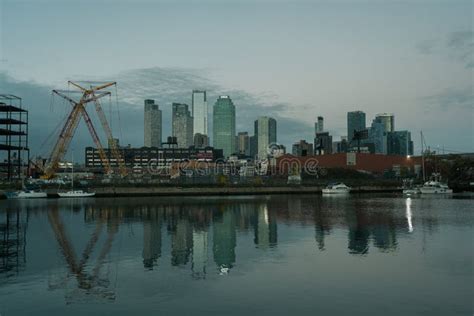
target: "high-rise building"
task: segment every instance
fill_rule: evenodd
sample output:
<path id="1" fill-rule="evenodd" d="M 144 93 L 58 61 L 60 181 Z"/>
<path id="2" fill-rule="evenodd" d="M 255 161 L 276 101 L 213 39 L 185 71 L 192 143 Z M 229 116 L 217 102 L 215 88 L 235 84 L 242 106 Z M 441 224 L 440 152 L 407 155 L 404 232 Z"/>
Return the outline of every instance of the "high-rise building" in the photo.
<path id="1" fill-rule="evenodd" d="M 411 133 L 408 131 L 396 131 L 392 132 L 387 132 L 387 154 L 392 155 L 401 155 L 405 156 L 409 155 L 413 155 L 413 143 L 411 139 Z"/>
<path id="2" fill-rule="evenodd" d="M 386 144 L 387 136 L 386 125 L 382 122 L 376 119 L 374 119 L 368 131 L 368 139 L 363 143 L 369 143 L 373 144 L 374 153 L 381 154 L 386 154 Z"/>
<path id="3" fill-rule="evenodd" d="M 249 156 L 250 154 L 250 138 L 248 134 L 248 132 L 239 132 L 237 138 L 238 155 Z"/>
<path id="4" fill-rule="evenodd" d="M 270 117 L 264 116 L 258 118 L 254 123 L 255 131 L 255 135 L 257 138 L 257 152 L 258 158 L 262 159 L 267 158 L 269 151 L 269 145 L 277 142 L 277 124 L 276 120 Z"/>
<path id="5" fill-rule="evenodd" d="M 332 153 L 344 153 L 348 151 L 348 146 L 347 137 L 345 136 L 341 136 L 341 140 L 339 141 L 333 142 L 332 147 Z"/>
<path id="6" fill-rule="evenodd" d="M 193 129 L 193 134 L 199 133 L 204 135 L 208 135 L 208 107 L 207 100 L 206 91 L 197 90 L 193 90 L 192 95 L 192 103 Z"/>
<path id="7" fill-rule="evenodd" d="M 197 148 L 204 148 L 209 146 L 209 139 L 207 135 L 199 133 L 195 133 L 197 134 L 194 134 L 194 147 Z"/>
<path id="8" fill-rule="evenodd" d="M 255 159 L 258 153 L 258 151 L 257 136 L 255 135 L 249 137 L 249 149 L 250 157 L 253 159 Z"/>
<path id="9" fill-rule="evenodd" d="M 159 108 L 159 104 L 155 104 L 155 101 L 151 99 L 144 100 L 144 147 L 161 147 L 162 137 L 162 112 Z"/>
<path id="10" fill-rule="evenodd" d="M 236 128 L 236 120 L 235 107 L 230 97 L 228 96 L 220 96 L 214 105 L 213 110 L 213 144 L 216 149 L 222 149 L 225 157 L 228 157 L 234 153 L 236 148 L 235 144 Z"/>
<path id="11" fill-rule="evenodd" d="M 354 134 L 355 130 L 357 132 L 366 129 L 366 115 L 364 112 L 360 111 L 353 111 L 347 113 L 347 123 L 348 141 L 349 143 L 353 142 Z"/>
<path id="12" fill-rule="evenodd" d="M 292 154 L 296 156 L 304 157 L 305 156 L 309 156 L 314 154 L 313 145 L 312 143 L 307 143 L 306 140 L 301 140 L 298 142 L 293 144 L 292 149 Z"/>
<path id="13" fill-rule="evenodd" d="M 316 155 L 320 155 L 331 154 L 332 152 L 332 136 L 328 134 L 330 133 L 328 132 L 322 132 L 316 134 L 314 149 Z"/>
<path id="14" fill-rule="evenodd" d="M 316 134 L 316 133 L 320 133 L 324 131 L 324 118 L 322 116 L 318 116 L 317 121 L 315 124 L 315 136 Z"/>
<path id="15" fill-rule="evenodd" d="M 379 113 L 381 114 L 377 114 L 374 120 L 376 122 L 383 124 L 384 128 L 384 132 L 386 133 L 395 131 L 395 124 L 394 119 L 395 121 L 394 114 L 390 113 Z"/>
<path id="16" fill-rule="evenodd" d="M 173 103 L 172 106 L 172 135 L 177 138 L 177 143 L 179 148 L 187 148 L 193 145 L 193 119 L 190 112 L 187 104 Z"/>

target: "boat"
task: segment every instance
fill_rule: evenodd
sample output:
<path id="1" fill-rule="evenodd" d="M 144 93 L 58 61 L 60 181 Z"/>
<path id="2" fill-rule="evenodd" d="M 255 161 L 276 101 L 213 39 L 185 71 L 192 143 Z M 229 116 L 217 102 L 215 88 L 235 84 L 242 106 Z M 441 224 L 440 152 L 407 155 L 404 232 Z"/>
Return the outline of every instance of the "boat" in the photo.
<path id="1" fill-rule="evenodd" d="M 19 191 L 9 192 L 6 193 L 7 198 L 10 199 L 23 199 L 42 198 L 47 198 L 47 193 L 43 191 L 39 190 L 25 189 Z"/>
<path id="2" fill-rule="evenodd" d="M 89 197 L 95 196 L 95 192 L 88 192 L 81 190 L 69 190 L 71 191 L 63 192 L 58 192 L 59 197 L 68 198 Z"/>
<path id="3" fill-rule="evenodd" d="M 411 179 L 405 179 L 403 182 L 403 194 L 406 195 L 413 195 L 420 194 L 421 192 L 419 187 L 413 185 L 413 180 Z"/>
<path id="4" fill-rule="evenodd" d="M 330 184 L 325 188 L 322 191 L 323 194 L 346 194 L 350 192 L 351 188 L 347 186 L 343 183 L 333 183 L 335 184 Z"/>
<path id="5" fill-rule="evenodd" d="M 439 173 L 434 173 L 431 180 L 427 181 L 420 189 L 421 193 L 424 194 L 452 194 L 453 192 L 446 183 L 441 182 L 441 178 Z"/>
<path id="6" fill-rule="evenodd" d="M 414 188 L 404 188 L 403 190 L 403 194 L 406 195 L 413 195 L 420 194 L 421 192 L 420 188 L 416 187 L 412 187 Z"/>
<path id="7" fill-rule="evenodd" d="M 66 192 L 58 192 L 59 197 L 64 198 L 74 198 L 91 197 L 95 196 L 95 192 L 88 192 L 81 190 L 74 190 L 74 160 L 72 157 L 71 174 L 71 190 Z"/>

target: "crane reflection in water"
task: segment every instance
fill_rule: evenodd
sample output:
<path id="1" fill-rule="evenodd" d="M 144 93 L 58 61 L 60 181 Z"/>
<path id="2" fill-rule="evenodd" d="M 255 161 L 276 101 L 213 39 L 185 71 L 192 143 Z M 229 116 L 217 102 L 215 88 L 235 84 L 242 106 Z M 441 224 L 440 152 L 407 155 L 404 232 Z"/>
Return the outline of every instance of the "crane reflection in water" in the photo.
<path id="1" fill-rule="evenodd" d="M 0 225 L 3 235 L 0 246 L 0 277 L 19 275 L 26 265 L 35 265 L 39 262 L 28 261 L 27 239 L 30 226 L 28 219 L 33 213 L 35 230 L 46 231 L 53 238 L 60 266 L 50 267 L 49 290 L 65 290 L 66 304 L 74 303 L 84 297 L 113 302 L 116 298 L 116 290 L 119 268 L 124 262 L 121 253 L 127 258 L 127 268 L 140 268 L 152 274 L 168 270 L 188 274 L 193 280 L 206 280 L 210 275 L 224 277 L 234 272 L 252 256 L 264 256 L 278 247 L 280 242 L 287 244 L 292 237 L 288 229 L 296 226 L 307 232 L 310 227 L 315 247 L 311 251 L 325 252 L 333 242 L 327 243 L 335 235 L 344 235 L 346 240 L 336 239 L 345 243 L 347 253 L 353 256 L 367 256 L 371 251 L 396 252 L 400 246 L 399 239 L 414 232 L 415 221 L 412 214 L 419 214 L 420 208 L 430 208 L 432 201 L 405 199 L 373 199 L 355 198 L 345 199 L 313 197 L 247 197 L 228 199 L 204 199 L 194 198 L 179 200 L 166 198 L 63 200 L 5 202 L 8 210 L 0 210 Z M 436 216 L 427 213 L 417 217 L 420 225 L 429 225 L 428 231 L 437 226 Z M 246 254 L 242 255 L 242 250 L 250 245 L 253 250 L 245 249 Z"/>

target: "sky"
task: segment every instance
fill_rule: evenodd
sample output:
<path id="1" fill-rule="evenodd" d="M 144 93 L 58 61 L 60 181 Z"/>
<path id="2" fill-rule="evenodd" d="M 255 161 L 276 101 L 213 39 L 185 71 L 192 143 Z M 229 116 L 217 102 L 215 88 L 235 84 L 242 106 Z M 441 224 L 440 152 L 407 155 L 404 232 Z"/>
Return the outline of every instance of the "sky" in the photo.
<path id="1" fill-rule="evenodd" d="M 474 152 L 473 105 L 474 34 L 473 29 L 474 5 L 472 1 L 380 1 L 376 0 L 332 1 L 114 1 L 108 0 L 96 1 L 0 0 L 0 93 L 13 93 L 23 97 L 31 112 L 32 150 L 39 153 L 47 147 L 45 143 L 68 109 L 63 103 L 49 97 L 52 88 L 67 88 L 67 80 L 117 80 L 118 105 L 109 105 L 114 133 L 121 138 L 122 143 L 143 146 L 143 98 L 155 98 L 164 112 L 164 136 L 171 134 L 171 102 L 191 102 L 191 89 L 207 89 L 210 108 L 220 94 L 229 94 L 236 106 L 238 131 L 252 131 L 253 120 L 262 115 L 274 116 L 278 122 L 278 141 L 290 148 L 292 143 L 300 139 L 312 141 L 314 120 L 319 116 L 325 117 L 325 128 L 333 134 L 334 141 L 346 135 L 346 112 L 359 109 L 367 113 L 367 125 L 378 112 L 394 112 L 396 130 L 411 130 L 417 152 L 420 148 L 419 133 L 422 129 L 428 145 L 448 151 Z M 93 144 L 82 126 L 78 133 L 78 146 Z"/>

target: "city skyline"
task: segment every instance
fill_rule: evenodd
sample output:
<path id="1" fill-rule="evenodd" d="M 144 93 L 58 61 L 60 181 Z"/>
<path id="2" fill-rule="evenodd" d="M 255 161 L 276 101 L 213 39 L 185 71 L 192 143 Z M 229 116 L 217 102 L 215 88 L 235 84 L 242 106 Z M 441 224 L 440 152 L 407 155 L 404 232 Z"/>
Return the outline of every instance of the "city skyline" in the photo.
<path id="1" fill-rule="evenodd" d="M 181 2 L 168 6 L 162 13 L 162 4 L 141 3 L 133 6 L 125 2 L 114 11 L 117 18 L 103 17 L 107 27 L 93 23 L 82 25 L 85 32 L 100 30 L 100 42 L 94 38 L 90 46 L 108 51 L 120 48 L 121 54 L 110 57 L 95 55 L 94 49 L 79 57 L 76 39 L 55 26 L 64 18 L 72 22 L 87 5 L 78 3 L 30 2 L 16 2 L 3 0 L 0 4 L 2 14 L 0 50 L 0 86 L 8 92 L 23 97 L 25 104 L 31 106 L 32 152 L 38 153 L 44 140 L 60 119 L 60 113 L 51 112 L 49 94 L 52 88 L 63 88 L 65 79 L 114 80 L 118 82 L 118 97 L 122 119 L 121 126 L 116 118 L 113 129 L 123 144 L 140 145 L 144 136 L 128 128 L 143 120 L 141 110 L 144 98 L 155 99 L 163 110 L 163 129 L 170 127 L 171 102 L 192 103 L 190 90 L 206 90 L 208 100 L 214 100 L 219 95 L 231 95 L 239 110 L 236 126 L 237 131 L 251 131 L 254 118 L 269 113 L 279 122 L 279 129 L 286 132 L 279 139 L 288 149 L 296 139 L 312 139 L 312 126 L 320 113 L 331 123 L 327 129 L 335 140 L 345 135 L 345 112 L 361 108 L 370 117 L 382 112 L 397 112 L 397 130 L 410 130 L 415 141 L 415 152 L 420 152 L 419 131 L 423 130 L 428 143 L 434 148 L 466 152 L 473 151 L 472 136 L 472 69 L 473 65 L 471 3 L 463 0 L 452 4 L 392 3 L 388 11 L 375 0 L 364 4 L 342 6 L 320 3 L 279 3 L 269 7 L 263 2 L 253 4 L 232 2 L 225 6 L 215 6 L 206 1 L 200 6 Z M 226 41 L 225 54 L 216 54 L 222 38 L 231 33 L 237 33 L 236 42 Z M 247 59 L 239 58 L 240 50 L 236 47 L 246 47 L 245 40 L 256 43 Z M 199 38 L 203 41 L 195 45 L 196 53 L 188 54 L 185 48 L 196 40 L 193 31 L 209 35 Z M 219 24 L 231 16 L 247 18 L 247 25 Z M 123 36 L 146 45 L 140 50 L 129 50 L 133 45 L 122 46 Z M 189 23 L 171 24 L 175 16 L 189 16 Z M 82 133 L 80 147 L 91 144 L 88 134 Z M 336 21 L 341 19 L 351 25 L 350 32 Z M 39 56 L 50 56 L 54 50 L 54 65 Z M 54 22 L 44 18 L 44 14 L 51 14 L 58 18 Z M 107 8 L 106 2 L 95 3 L 98 10 Z M 28 21 L 28 24 L 17 25 L 17 20 Z M 438 125 L 448 129 L 449 133 L 439 130 Z M 289 23 L 276 23 L 285 17 Z M 119 135 L 119 128 L 128 132 Z M 152 34 L 157 40 L 148 41 Z M 398 27 L 402 20 L 405 28 Z"/>

